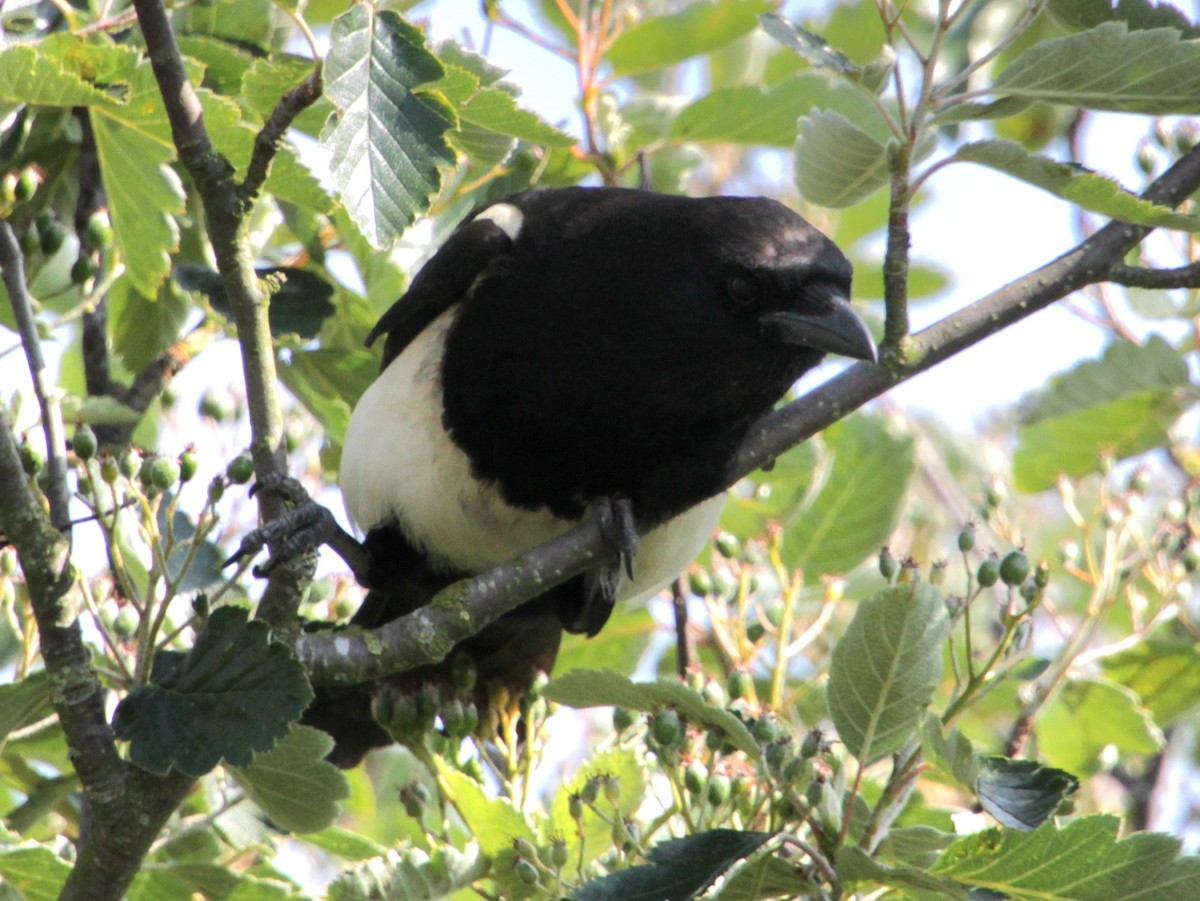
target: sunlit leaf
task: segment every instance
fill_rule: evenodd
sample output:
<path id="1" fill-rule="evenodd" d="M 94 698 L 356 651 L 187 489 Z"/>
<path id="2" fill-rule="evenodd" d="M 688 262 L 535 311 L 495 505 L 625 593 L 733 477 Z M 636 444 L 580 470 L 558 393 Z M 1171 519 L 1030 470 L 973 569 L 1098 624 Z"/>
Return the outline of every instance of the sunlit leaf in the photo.
<path id="1" fill-rule="evenodd" d="M 1079 775 L 1091 774 L 1099 768 L 1101 750 L 1110 745 L 1127 754 L 1155 754 L 1163 747 L 1164 739 L 1161 731 L 1130 689 L 1101 679 L 1069 681 L 1040 716 L 1037 726 L 1038 745 L 1041 755 L 1053 765 Z"/>
<path id="2" fill-rule="evenodd" d="M 388 852 L 384 857 L 376 858 L 351 867 L 336 878 L 328 887 L 328 901 L 379 901 L 383 899 L 407 899 L 411 901 L 432 901 L 450 896 L 472 884 L 487 872 L 489 861 L 474 844 L 463 851 L 448 846 L 439 848 L 431 854 L 416 848 Z"/>
<path id="3" fill-rule="evenodd" d="M 311 833 L 329 827 L 340 811 L 338 802 L 350 794 L 346 778 L 335 766 L 324 759 L 333 747 L 333 739 L 325 733 L 310 727 L 294 725 L 272 749 L 256 755 L 248 766 L 231 768 L 232 775 L 246 790 L 248 796 L 281 828 L 298 833 Z"/>
<path id="4" fill-rule="evenodd" d="M 629 75 L 656 70 L 702 53 L 706 53 L 732 41 L 758 26 L 758 16 L 771 10 L 772 4 L 763 0 L 717 0 L 717 2 L 696 2 L 686 5 L 683 10 L 675 14 L 648 18 L 621 32 L 605 56 L 617 75 Z"/>
<path id="5" fill-rule="evenodd" d="M 885 145 L 837 112 L 814 111 L 800 119 L 798 136 L 795 146 L 795 175 L 798 188 L 806 199 L 817 204 L 834 208 L 849 206 L 867 197 L 888 183 L 889 170 Z"/>

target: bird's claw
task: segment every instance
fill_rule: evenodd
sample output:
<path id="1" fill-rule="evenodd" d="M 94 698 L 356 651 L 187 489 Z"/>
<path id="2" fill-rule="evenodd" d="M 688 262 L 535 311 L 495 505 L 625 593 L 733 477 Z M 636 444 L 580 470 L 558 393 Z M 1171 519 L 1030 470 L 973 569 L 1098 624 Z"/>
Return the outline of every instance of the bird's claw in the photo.
<path id="1" fill-rule="evenodd" d="M 639 540 L 630 499 L 622 496 L 601 498 L 596 504 L 596 511 L 600 528 L 607 542 L 617 551 L 622 567 L 630 581 L 634 579 L 633 560 L 637 553 L 639 545 Z"/>
<path id="2" fill-rule="evenodd" d="M 264 546 L 271 545 L 271 554 L 265 562 L 254 567 L 253 572 L 257 577 L 265 577 L 281 564 L 300 555 L 317 549 L 325 542 L 332 529 L 339 529 L 331 513 L 311 499 L 297 479 L 281 474 L 272 474 L 257 482 L 250 490 L 251 495 L 264 491 L 275 493 L 294 505 L 293 509 L 253 530 L 245 535 L 238 549 L 223 562 L 223 567 L 238 563 L 257 554 Z"/>

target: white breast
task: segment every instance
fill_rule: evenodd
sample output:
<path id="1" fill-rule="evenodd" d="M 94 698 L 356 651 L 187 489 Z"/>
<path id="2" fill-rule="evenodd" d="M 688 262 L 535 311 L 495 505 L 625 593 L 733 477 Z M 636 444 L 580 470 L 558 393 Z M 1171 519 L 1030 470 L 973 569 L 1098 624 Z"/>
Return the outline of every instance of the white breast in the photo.
<path id="1" fill-rule="evenodd" d="M 469 461 L 443 428 L 440 365 L 446 334 L 455 312 L 453 307 L 433 322 L 397 357 L 363 395 L 353 413 L 345 437 L 339 481 L 349 519 L 363 533 L 395 519 L 411 542 L 424 552 L 435 568 L 479 573 L 569 529 L 577 522 L 556 517 L 547 509 L 532 511 L 507 505 L 495 484 L 475 479 Z M 679 574 L 711 536 L 725 499 L 721 494 L 694 507 L 644 536 L 635 563 L 635 581 L 618 589 L 621 599 L 648 595 Z"/>

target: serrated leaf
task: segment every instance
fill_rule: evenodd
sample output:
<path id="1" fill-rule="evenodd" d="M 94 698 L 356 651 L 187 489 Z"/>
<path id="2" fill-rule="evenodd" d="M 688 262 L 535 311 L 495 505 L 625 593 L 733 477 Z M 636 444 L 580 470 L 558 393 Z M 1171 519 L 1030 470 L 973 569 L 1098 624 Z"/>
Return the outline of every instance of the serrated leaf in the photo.
<path id="1" fill-rule="evenodd" d="M 1129 30 L 1124 22 L 1108 22 L 1087 31 L 1035 44 L 1012 62 L 999 74 L 989 91 L 1000 97 L 1013 97 L 1091 109 L 1159 115 L 1200 113 L 1200 43 L 1182 40 L 1174 29 Z"/>
<path id="2" fill-rule="evenodd" d="M 166 280 L 149 298 L 142 294 L 131 278 L 123 276 L 114 283 L 109 294 L 113 348 L 125 369 L 133 373 L 138 373 L 180 338 L 185 324 L 193 309 L 190 298 L 173 283 Z"/>
<path id="3" fill-rule="evenodd" d="M 1182 214 L 1169 208 L 1146 201 L 1125 190 L 1116 180 L 1076 165 L 1061 163 L 1028 153 L 1018 144 L 1012 141 L 988 140 L 963 145 L 955 152 L 954 159 L 980 164 L 1007 174 L 1097 214 L 1140 225 L 1190 231 L 1200 230 L 1200 217 Z"/>
<path id="4" fill-rule="evenodd" d="M 1024 831 L 1030 831 L 1039 827 L 1056 811 L 1063 801 L 1079 789 L 1079 780 L 1069 773 L 1028 760 L 1016 760 L 998 756 L 980 757 L 976 791 L 982 808 L 1004 826 Z"/>
<path id="5" fill-rule="evenodd" d="M 649 864 L 635 867 L 589 882 L 571 895 L 577 901 L 681 901 L 696 897 L 720 878 L 737 863 L 754 854 L 765 844 L 775 838 L 774 833 L 718 829 L 660 843 L 648 853 Z"/>
<path id="6" fill-rule="evenodd" d="M 488 870 L 489 860 L 472 844 L 465 852 L 449 847 L 440 847 L 430 854 L 415 848 L 389 852 L 386 856 L 364 862 L 342 873 L 328 886 L 328 901 L 389 901 L 402 898 L 408 901 L 432 901 L 452 895 L 483 877 Z"/>
<path id="7" fill-rule="evenodd" d="M 10 833 L 2 833 L 0 837 L 0 877 L 2 884 L 18 892 L 25 901 L 57 901 L 72 867 L 49 847 L 32 842 L 8 843 L 7 839 L 14 836 Z"/>
<path id="8" fill-rule="evenodd" d="M 480 128 L 534 144 L 565 147 L 575 145 L 574 138 L 543 121 L 535 114 L 518 106 L 516 98 L 512 92 L 498 87 L 485 87 L 479 89 L 463 104 L 455 108 L 460 120 Z"/>
<path id="9" fill-rule="evenodd" d="M 975 790 L 978 772 L 976 755 L 969 739 L 957 729 L 951 729 L 948 734 L 943 732 L 940 718 L 932 712 L 927 712 L 920 726 L 919 735 L 924 756 L 932 764 L 944 773 L 950 776 L 962 787 L 968 790 Z"/>
<path id="10" fill-rule="evenodd" d="M 128 901 L 190 901 L 197 897 L 229 899 L 240 879 L 231 870 L 213 863 L 197 861 L 179 861 L 166 864 L 158 864 L 139 873 L 129 890 Z"/>
<path id="11" fill-rule="evenodd" d="M 1117 842 L 1120 821 L 1115 816 L 1095 815 L 1079 818 L 1061 830 L 1049 823 L 1033 832 L 991 829 L 960 839 L 944 853 L 932 870 L 966 885 L 997 892 L 1013 901 L 1188 901 L 1200 896 L 1200 859 L 1192 857 L 1178 858 L 1179 840 L 1159 833 L 1141 832 Z"/>
<path id="12" fill-rule="evenodd" d="M 255 57 L 244 48 L 218 36 L 194 34 L 180 34 L 177 38 L 181 53 L 203 65 L 204 69 L 203 86 L 223 95 L 236 95 L 241 88 L 245 75 L 256 61 Z"/>
<path id="13" fill-rule="evenodd" d="M 923 893 L 935 893 L 936 898 L 968 900 L 967 892 L 951 880 L 933 875 L 917 868 L 888 866 L 873 859 L 857 847 L 845 846 L 837 851 L 836 868 L 840 883 L 916 890 Z"/>
<path id="14" fill-rule="evenodd" d="M 888 538 L 897 519 L 915 464 L 912 437 L 898 432 L 879 416 L 857 415 L 834 424 L 821 437 L 831 463 L 822 482 L 785 518 L 782 555 L 787 566 L 802 569 L 812 580 L 822 574 L 845 574 L 877 551 Z"/>
<path id="15" fill-rule="evenodd" d="M 121 98 L 101 90 L 75 73 L 67 71 L 59 62 L 42 54 L 34 46 L 19 44 L 0 52 L 0 103 L 27 103 L 45 106 L 72 107 L 97 103 L 120 102 Z"/>
<path id="16" fill-rule="evenodd" d="M 112 725 L 117 738 L 131 742 L 130 756 L 135 764 L 154 773 L 165 773 L 171 768 L 195 777 L 208 772 L 222 760 L 239 767 L 252 763 L 254 753 L 269 750 L 298 718 L 313 696 L 304 669 L 287 646 L 271 639 L 269 627 L 260 621 L 247 621 L 247 610 L 227 606 L 213 612 L 189 652 L 160 652 L 155 658 L 150 683 L 130 693 L 118 706 Z"/>
<path id="17" fill-rule="evenodd" d="M 1052 764 L 1070 772 L 1082 775 L 1095 772 L 1099 765 L 1100 752 L 1109 745 L 1130 754 L 1155 754 L 1164 746 L 1164 739 L 1161 731 L 1130 689 L 1102 680 L 1077 680 L 1067 683 L 1043 712 L 1037 723 L 1038 746 L 1041 754 Z"/>
<path id="18" fill-rule="evenodd" d="M 620 32 L 605 56 L 618 77 L 657 70 L 702 53 L 707 53 L 733 41 L 757 27 L 759 16 L 770 11 L 774 5 L 763 0 L 718 0 L 718 2 L 697 2 L 689 4 L 679 13 L 648 18 Z"/>
<path id="19" fill-rule="evenodd" d="M 864 766 L 898 749 L 914 734 L 942 674 L 942 644 L 950 625 L 941 593 L 928 582 L 891 587 L 862 602 L 833 654 L 827 695 L 831 716 L 844 745 Z"/>
<path id="20" fill-rule="evenodd" d="M 506 797 L 489 797 L 478 782 L 461 772 L 447 767 L 439 760 L 440 775 L 446 786 L 454 807 L 462 817 L 484 854 L 493 856 L 506 849 L 511 849 L 514 839 L 522 838 L 536 843 L 536 833 L 530 822 Z"/>
<path id="21" fill-rule="evenodd" d="M 682 109 L 671 125 L 670 136 L 681 140 L 722 142 L 792 147 L 796 140 L 798 118 L 815 110 L 829 110 L 839 113 L 877 139 L 886 140 L 887 126 L 875 107 L 861 92 L 849 85 L 836 82 L 821 74 L 810 72 L 792 77 L 767 88 L 756 85 L 740 85 L 712 91 Z"/>
<path id="22" fill-rule="evenodd" d="M 1124 21 L 1132 30 L 1167 27 L 1176 28 L 1184 37 L 1194 37 L 1197 29 L 1177 7 L 1168 2 L 1156 3 L 1146 0 L 1118 0 L 1115 7 L 1110 0 L 1048 0 L 1047 9 L 1056 21 L 1066 29 L 1074 31 L 1089 29 L 1108 21 Z"/>
<path id="23" fill-rule="evenodd" d="M 595 755 L 585 762 L 573 776 L 559 785 L 549 806 L 550 818 L 549 833 L 563 837 L 568 843 L 568 863 L 563 872 L 569 878 L 578 879 L 581 867 L 586 871 L 588 864 L 608 851 L 611 846 L 612 826 L 610 816 L 618 812 L 622 817 L 632 817 L 645 800 L 647 780 L 645 766 L 631 748 L 612 748 Z M 585 785 L 593 778 L 608 778 L 616 785 L 618 794 L 615 804 L 606 800 L 599 812 L 585 806 L 582 819 L 578 824 L 570 815 L 570 797 L 582 791 Z"/>
<path id="24" fill-rule="evenodd" d="M 891 828 L 880 848 L 881 853 L 888 858 L 902 864 L 926 870 L 933 864 L 939 853 L 953 843 L 956 837 L 953 833 L 945 832 L 931 826 L 919 825 Z"/>
<path id="25" fill-rule="evenodd" d="M 255 755 L 253 762 L 243 767 L 232 767 L 231 772 L 253 801 L 281 828 L 294 833 L 312 833 L 328 827 L 338 815 L 340 808 L 338 802 L 349 795 L 349 785 L 344 775 L 324 758 L 332 750 L 334 742 L 326 733 L 310 727 L 294 724 L 286 735 L 268 751 Z"/>
<path id="26" fill-rule="evenodd" d="M 889 176 L 886 148 L 882 143 L 838 113 L 819 110 L 800 118 L 795 146 L 795 179 L 801 193 L 808 201 L 824 206 L 835 208 L 850 206 L 866 198 L 887 184 Z"/>
<path id="27" fill-rule="evenodd" d="M 698 692 L 674 679 L 645 683 L 636 683 L 624 676 L 611 670 L 586 670 L 578 669 L 552 680 L 543 693 L 547 699 L 572 707 L 619 706 L 627 709 L 650 712 L 671 706 L 690 722 L 723 729 L 726 738 L 736 747 L 754 758 L 760 754 L 758 744 L 742 722 L 726 710 L 708 705 Z"/>
<path id="28" fill-rule="evenodd" d="M 845 77 L 856 80 L 861 76 L 862 70 L 844 54 L 832 47 L 826 39 L 777 14 L 765 14 L 760 17 L 760 22 L 766 33 L 784 46 L 798 54 L 813 67 L 830 69 Z"/>
<path id="29" fill-rule="evenodd" d="M 18 681 L 0 686 L 0 748 L 2 748 L 10 733 L 33 723 L 53 713 L 51 702 L 52 685 L 46 672 L 42 670 L 28 675 Z"/>
<path id="30" fill-rule="evenodd" d="M 1102 662 L 1105 675 L 1110 679 L 1133 690 L 1160 727 L 1164 727 L 1179 717 L 1195 709 L 1200 703 L 1200 649 L 1194 641 L 1175 639 L 1149 639 L 1127 650 L 1106 658 Z"/>
<path id="31" fill-rule="evenodd" d="M 169 164 L 176 158 L 166 116 L 149 61 L 143 62 L 135 71 L 128 105 L 93 105 L 89 109 L 99 163 L 105 186 L 114 233 L 115 244 L 125 268 L 125 276 L 142 296 L 154 297 L 170 269 L 170 254 L 178 247 L 179 233 L 174 216 L 185 211 L 185 195 L 179 179 Z"/>
<path id="32" fill-rule="evenodd" d="M 1156 335 L 1141 347 L 1125 342 L 1113 342 L 1100 360 L 1083 362 L 1062 375 L 1056 376 L 1046 388 L 1021 403 L 1022 424 L 1017 429 L 1019 445 L 1014 455 L 1014 481 L 1019 490 L 1033 492 L 1052 486 L 1060 473 L 1077 476 L 1094 471 L 1103 452 L 1119 459 L 1165 444 L 1169 427 L 1196 399 L 1182 355 Z"/>
<path id="33" fill-rule="evenodd" d="M 423 34 L 394 13 L 358 4 L 334 20 L 331 29 L 331 49 L 325 65 L 326 93 L 337 108 L 321 136 L 322 145 L 331 153 L 334 179 L 344 205 L 365 237 L 375 248 L 390 245 L 424 209 L 443 184 L 442 170 L 454 164 L 454 155 L 446 142 L 445 133 L 456 125 L 454 114 L 443 101 L 415 90 L 442 77 L 446 70 L 425 48 Z"/>

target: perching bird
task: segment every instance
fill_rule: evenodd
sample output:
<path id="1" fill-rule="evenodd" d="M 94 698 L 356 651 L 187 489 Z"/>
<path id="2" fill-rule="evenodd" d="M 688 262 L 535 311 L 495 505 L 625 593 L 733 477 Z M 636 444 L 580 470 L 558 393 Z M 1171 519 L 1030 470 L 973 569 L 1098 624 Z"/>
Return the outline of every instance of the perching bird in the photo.
<path id="1" fill-rule="evenodd" d="M 605 624 L 614 602 L 652 593 L 681 572 L 710 538 L 720 512 L 731 460 L 750 427 L 828 352 L 873 361 L 876 351 L 870 333 L 848 304 L 852 266 L 832 242 L 795 213 L 773 199 L 733 197 L 689 198 L 618 188 L 567 188 L 519 192 L 474 214 L 455 231 L 371 332 L 368 343 L 385 334 L 382 374 L 360 399 L 345 435 L 340 481 L 346 508 L 370 555 L 369 593 L 353 622 L 369 629 L 409 612 L 454 578 L 481 572 L 601 512 L 655 526 L 641 538 L 630 576 L 617 562 L 566 583 L 525 605 L 464 644 L 485 679 L 552 664 L 562 629 L 594 635 Z M 331 730 L 340 743 L 335 762 L 353 765 L 368 748 L 391 740 L 369 721 L 362 701 L 357 712 L 315 704 L 306 720 Z M 354 737 L 333 720 L 365 720 Z M 626 529 L 615 539 L 632 552 Z"/>

